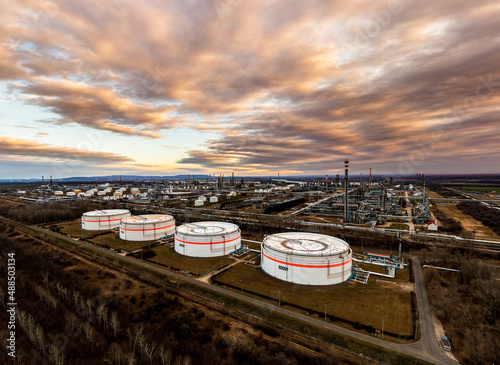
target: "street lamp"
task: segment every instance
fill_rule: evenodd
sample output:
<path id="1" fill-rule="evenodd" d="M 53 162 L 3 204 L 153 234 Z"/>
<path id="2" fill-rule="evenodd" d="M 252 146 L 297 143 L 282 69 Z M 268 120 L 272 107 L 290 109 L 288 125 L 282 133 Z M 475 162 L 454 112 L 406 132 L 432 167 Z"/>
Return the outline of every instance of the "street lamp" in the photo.
<path id="1" fill-rule="evenodd" d="M 327 315 L 327 304 L 325 304 L 325 321 L 326 323 Z"/>
<path id="2" fill-rule="evenodd" d="M 384 337 L 384 320 L 382 320 L 382 341 Z"/>

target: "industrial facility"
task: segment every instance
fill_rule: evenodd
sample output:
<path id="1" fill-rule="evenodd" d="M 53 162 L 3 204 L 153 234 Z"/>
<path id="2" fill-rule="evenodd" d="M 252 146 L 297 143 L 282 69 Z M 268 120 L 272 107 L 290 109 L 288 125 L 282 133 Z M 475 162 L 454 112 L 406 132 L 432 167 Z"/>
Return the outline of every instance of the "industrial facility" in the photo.
<path id="1" fill-rule="evenodd" d="M 345 282 L 351 277 L 352 259 L 352 251 L 347 242 L 337 238 L 320 234 L 296 232 L 288 232 L 268 236 L 263 239 L 262 246 L 261 268 L 264 272 L 276 278 L 293 283 L 307 285 L 330 285 Z"/>
<path id="2" fill-rule="evenodd" d="M 175 233 L 175 251 L 180 254 L 195 257 L 214 257 L 227 255 L 241 248 L 241 233 L 239 227 L 235 224 L 224 222 L 197 222 L 184 224 L 176 228 Z"/>
<path id="3" fill-rule="evenodd" d="M 98 210 L 86 212 L 82 215 L 81 220 L 81 228 L 84 230 L 109 230 L 118 227 L 121 220 L 132 215 L 129 210 L 123 209 L 110 209 L 108 210 Z"/>
<path id="4" fill-rule="evenodd" d="M 148 215 L 130 216 L 125 218 L 120 221 L 119 230 L 119 235 L 120 239 L 131 241 L 146 241 L 155 240 L 164 237 L 172 236 L 175 231 L 175 220 L 171 215 L 149 214 Z"/>

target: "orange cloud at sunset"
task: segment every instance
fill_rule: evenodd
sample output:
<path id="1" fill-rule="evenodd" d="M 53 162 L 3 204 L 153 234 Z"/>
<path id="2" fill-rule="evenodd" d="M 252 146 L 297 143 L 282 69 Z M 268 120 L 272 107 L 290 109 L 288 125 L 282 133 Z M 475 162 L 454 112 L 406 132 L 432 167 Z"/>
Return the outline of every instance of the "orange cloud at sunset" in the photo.
<path id="1" fill-rule="evenodd" d="M 264 175 L 277 170 L 301 173 L 322 173 L 343 167 L 338 162 L 348 156 L 361 170 L 372 166 L 390 173 L 412 173 L 423 168 L 430 172 L 485 172 L 500 168 L 498 107 L 500 100 L 500 38 L 498 34 L 499 9 L 495 1 L 421 1 L 403 0 L 377 2 L 226 0 L 200 1 L 124 1 L 119 4 L 95 1 L 51 1 L 11 1 L 2 11 L 4 20 L 0 25 L 0 81 L 4 86 L 5 94 L 50 116 L 37 118 L 18 109 L 8 112 L 6 103 L 0 103 L 3 148 L 14 145 L 27 146 L 25 155 L 39 151 L 33 141 L 6 140 L 10 136 L 17 138 L 13 114 L 33 125 L 46 124 L 62 129 L 77 128 L 104 131 L 108 147 L 117 151 L 115 155 L 103 154 L 119 163 L 122 159 L 146 165 L 150 162 L 132 154 L 131 141 L 137 144 L 133 150 L 171 143 L 169 137 L 182 130 L 186 139 L 174 162 L 164 159 L 159 152 L 152 163 L 167 172 L 185 168 L 200 171 L 239 171 Z M 72 148 L 50 133 L 44 139 L 45 158 L 56 158 L 61 148 Z M 189 138 L 189 132 L 207 134 L 203 141 Z M 85 156 L 98 162 L 102 157 L 97 149 L 94 155 Z"/>

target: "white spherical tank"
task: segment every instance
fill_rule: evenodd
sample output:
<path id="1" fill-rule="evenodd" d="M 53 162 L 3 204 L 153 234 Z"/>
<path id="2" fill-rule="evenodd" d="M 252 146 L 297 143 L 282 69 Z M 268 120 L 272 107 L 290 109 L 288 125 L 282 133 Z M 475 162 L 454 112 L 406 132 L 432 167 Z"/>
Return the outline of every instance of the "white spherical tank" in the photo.
<path id="1" fill-rule="evenodd" d="M 109 210 L 99 210 L 87 212 L 82 215 L 81 220 L 81 225 L 82 229 L 87 230 L 107 230 L 112 229 L 118 227 L 121 220 L 122 219 L 130 216 L 131 214 L 129 210 L 123 209 L 111 209 Z"/>
<path id="2" fill-rule="evenodd" d="M 341 283 L 349 279 L 351 275 L 352 263 L 352 251 L 347 242 L 337 238 L 321 234 L 294 232 L 288 232 L 267 236 L 262 243 L 261 269 L 266 273 L 276 278 L 293 283 L 307 285 L 329 285 Z"/>
<path id="3" fill-rule="evenodd" d="M 239 227 L 235 224 L 223 222 L 197 222 L 182 225 L 176 228 L 175 235 L 175 251 L 180 254 L 195 257 L 214 257 L 227 255 L 241 247 L 241 233 Z"/>
<path id="4" fill-rule="evenodd" d="M 175 219 L 170 215 L 149 214 L 149 215 L 132 216 L 122 219 L 120 223 L 119 234 L 120 239 L 131 241 L 146 241 L 158 239 L 162 237 L 173 235 L 175 231 Z"/>

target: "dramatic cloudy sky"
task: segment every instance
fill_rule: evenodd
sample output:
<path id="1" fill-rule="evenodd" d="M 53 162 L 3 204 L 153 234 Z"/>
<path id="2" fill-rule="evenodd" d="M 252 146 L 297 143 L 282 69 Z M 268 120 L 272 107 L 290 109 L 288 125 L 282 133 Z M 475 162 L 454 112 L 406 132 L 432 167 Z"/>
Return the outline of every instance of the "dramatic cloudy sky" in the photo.
<path id="1" fill-rule="evenodd" d="M 477 173 L 500 172 L 500 2 L 496 0 L 401 0 L 373 1 L 289 0 L 81 1 L 7 0 L 0 11 L 0 178 L 118 174 L 234 173 L 238 175 L 334 174 L 341 172 L 344 158 L 351 159 L 351 172 L 367 174 L 370 167 L 377 173 L 403 174 L 424 173 Z"/>

